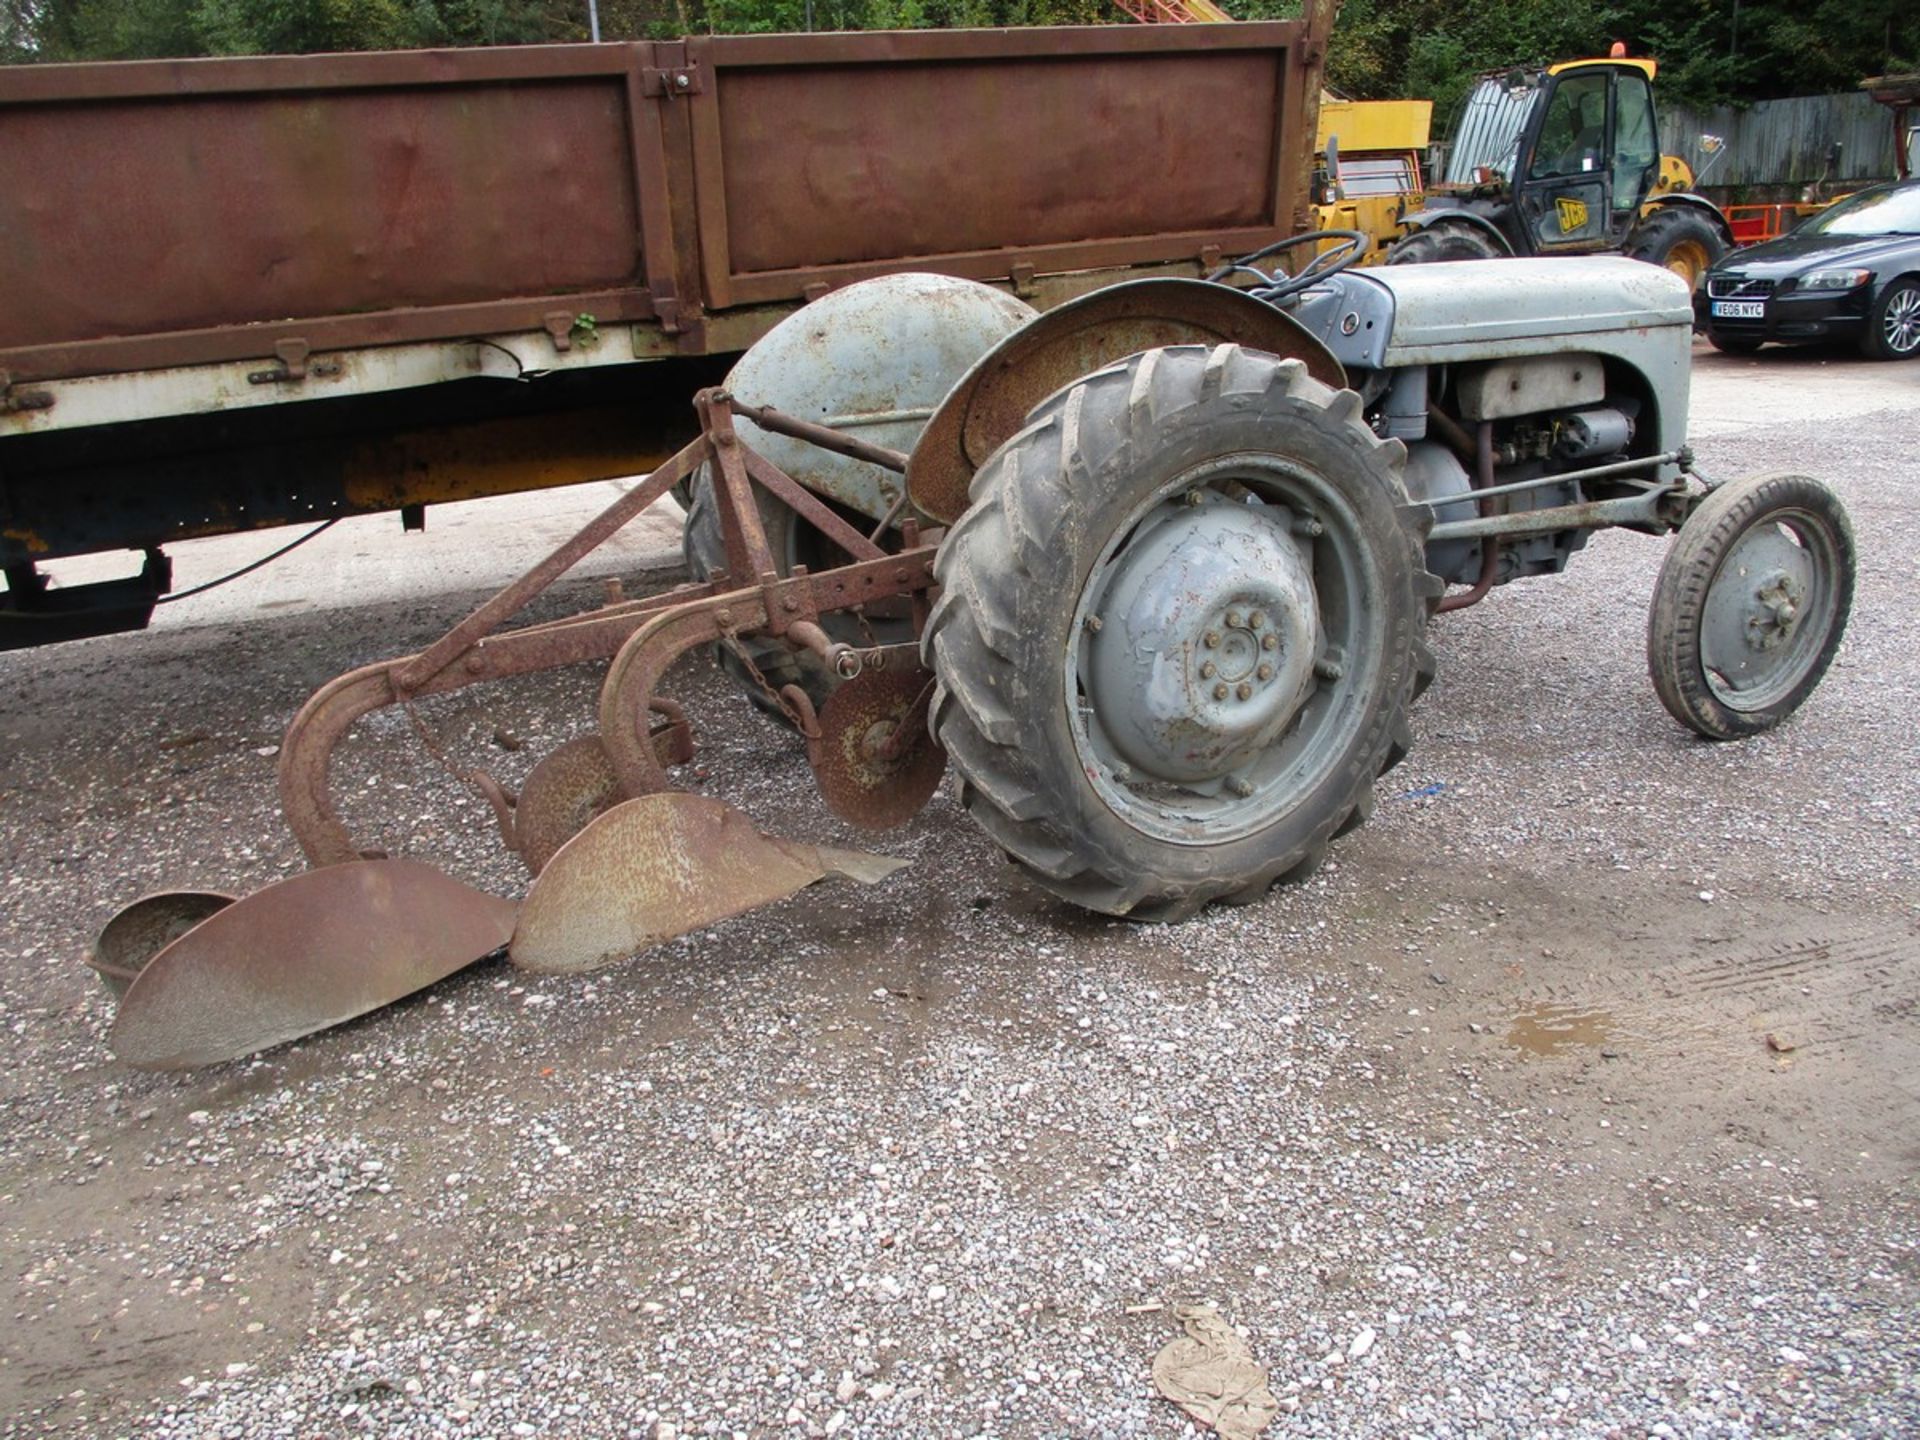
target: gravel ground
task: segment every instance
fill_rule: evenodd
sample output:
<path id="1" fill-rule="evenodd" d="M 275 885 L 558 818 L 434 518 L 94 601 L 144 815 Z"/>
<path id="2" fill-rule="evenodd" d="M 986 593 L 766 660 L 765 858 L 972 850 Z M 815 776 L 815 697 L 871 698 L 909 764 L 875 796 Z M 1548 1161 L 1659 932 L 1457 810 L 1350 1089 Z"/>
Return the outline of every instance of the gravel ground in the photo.
<path id="1" fill-rule="evenodd" d="M 1733 748 L 1698 744 L 1666 718 L 1646 683 L 1639 630 L 1662 547 L 1636 535 L 1600 536 L 1563 580 L 1516 586 L 1439 625 L 1442 675 L 1422 705 L 1417 750 L 1383 785 L 1377 814 L 1311 883 L 1171 929 L 1134 926 L 1070 911 L 1024 885 L 944 794 L 907 829 L 864 842 L 818 808 L 803 757 L 702 662 L 680 678 L 703 744 L 688 783 L 742 806 L 770 831 L 910 856 L 914 865 L 875 890 L 824 887 L 587 978 L 533 979 L 490 961 L 397 1008 L 254 1060 L 175 1077 L 129 1072 L 105 1047 L 112 1006 L 76 956 L 117 905 L 163 883 L 247 890 L 300 866 L 275 809 L 272 747 L 299 701 L 332 673 L 430 639 L 475 597 L 433 582 L 344 610 L 298 610 L 0 657 L 1 1020 L 13 1038 L 0 1090 L 0 1227 L 10 1322 L 0 1332 L 0 1436 L 1178 1436 L 1197 1432 L 1150 1384 L 1177 1302 L 1210 1301 L 1243 1332 L 1283 1404 L 1272 1435 L 1893 1435 L 1920 1430 L 1920 1237 L 1913 1175 L 1920 1156 L 1920 781 L 1911 718 L 1920 704 L 1920 511 L 1910 474 L 1919 381 L 1819 357 L 1772 356 L 1702 364 L 1701 464 L 1715 474 L 1802 467 L 1841 488 L 1861 536 L 1861 589 L 1848 641 L 1824 688 L 1788 727 Z M 482 812 L 391 718 L 367 723 L 340 759 L 350 818 L 374 839 L 507 894 L 522 887 Z M 594 676 L 555 675 L 425 706 L 429 725 L 508 781 L 588 721 Z M 1796 404 L 1742 416 L 1748 375 Z"/>

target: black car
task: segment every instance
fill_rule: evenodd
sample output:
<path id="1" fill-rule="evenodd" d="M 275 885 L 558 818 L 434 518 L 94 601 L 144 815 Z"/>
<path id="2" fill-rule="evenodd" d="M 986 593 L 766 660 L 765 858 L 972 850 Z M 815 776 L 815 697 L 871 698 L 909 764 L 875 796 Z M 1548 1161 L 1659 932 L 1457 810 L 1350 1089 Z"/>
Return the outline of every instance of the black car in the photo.
<path id="1" fill-rule="evenodd" d="M 1716 349 L 1731 353 L 1750 353 L 1763 344 L 1853 339 L 1870 358 L 1899 359 L 1920 355 L 1920 178 L 1863 190 L 1811 217 L 1783 237 L 1727 255 L 1710 269 L 1695 296 L 1696 320 Z"/>

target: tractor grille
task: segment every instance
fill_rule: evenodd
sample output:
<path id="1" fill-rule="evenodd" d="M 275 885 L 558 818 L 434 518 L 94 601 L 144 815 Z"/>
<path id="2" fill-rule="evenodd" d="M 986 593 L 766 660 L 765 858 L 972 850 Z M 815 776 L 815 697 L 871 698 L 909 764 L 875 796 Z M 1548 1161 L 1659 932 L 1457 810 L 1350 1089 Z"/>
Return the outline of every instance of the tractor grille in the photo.
<path id="1" fill-rule="evenodd" d="M 1776 287 L 1772 279 L 1747 278 L 1738 276 L 1710 277 L 1708 283 L 1709 297 L 1718 299 L 1739 298 L 1761 298 L 1771 295 Z"/>

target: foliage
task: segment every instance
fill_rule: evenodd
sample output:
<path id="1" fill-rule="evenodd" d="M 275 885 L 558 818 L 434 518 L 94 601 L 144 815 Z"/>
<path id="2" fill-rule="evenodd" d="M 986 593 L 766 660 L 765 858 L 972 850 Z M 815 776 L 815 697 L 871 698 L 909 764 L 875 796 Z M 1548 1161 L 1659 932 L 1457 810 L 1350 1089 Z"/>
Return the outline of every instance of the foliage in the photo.
<path id="1" fill-rule="evenodd" d="M 1428 96 L 1445 117 L 1479 71 L 1603 53 L 1614 39 L 1660 59 L 1664 98 L 1702 104 L 1851 89 L 1865 75 L 1920 67 L 1920 5 L 1911 0 L 1456 0 L 1346 0 L 1329 57 L 1329 81 L 1338 91 L 1361 98 Z M 0 0 L 0 60 L 79 59 L 537 42 L 586 39 L 586 0 Z M 1127 22 L 1110 0 L 599 0 L 602 34 L 608 39 L 697 33 L 853 29 Z M 1223 0 L 1239 20 L 1298 14 L 1300 0 Z"/>

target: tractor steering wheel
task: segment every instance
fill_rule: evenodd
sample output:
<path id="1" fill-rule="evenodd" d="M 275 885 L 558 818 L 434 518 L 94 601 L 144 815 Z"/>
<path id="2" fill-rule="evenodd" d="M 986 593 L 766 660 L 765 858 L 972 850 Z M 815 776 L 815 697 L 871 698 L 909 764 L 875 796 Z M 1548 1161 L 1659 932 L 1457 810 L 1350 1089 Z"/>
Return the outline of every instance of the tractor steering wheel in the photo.
<path id="1" fill-rule="evenodd" d="M 1365 252 L 1371 242 L 1366 234 L 1354 230 L 1328 229 L 1293 235 L 1272 243 L 1248 255 L 1222 265 L 1206 275 L 1208 281 L 1219 282 L 1236 273 L 1247 271 L 1263 282 L 1249 293 L 1270 303 L 1278 303 L 1351 267 Z M 1315 254 L 1298 273 L 1288 276 L 1276 276 L 1257 267 L 1257 262 L 1284 251 L 1327 240 L 1339 241 L 1335 248 Z"/>

